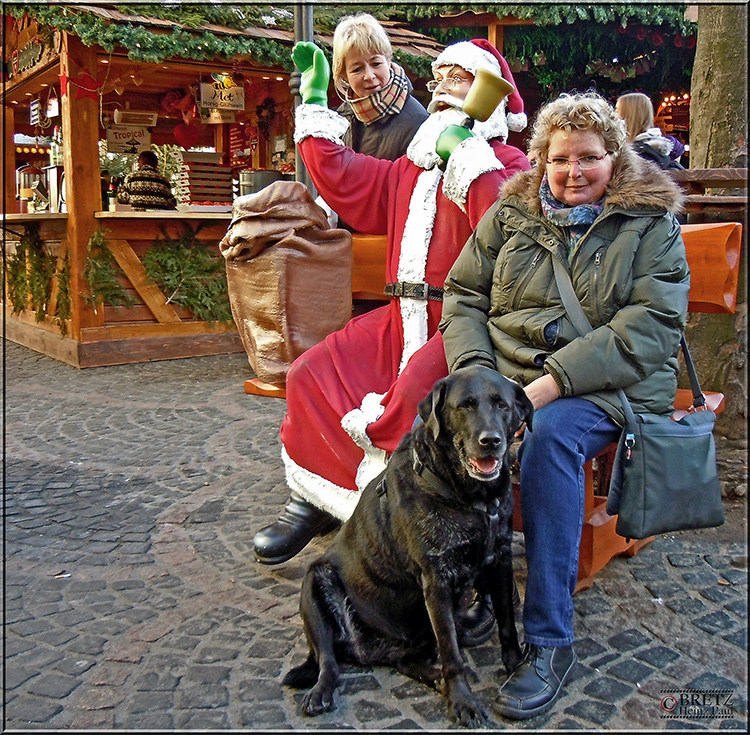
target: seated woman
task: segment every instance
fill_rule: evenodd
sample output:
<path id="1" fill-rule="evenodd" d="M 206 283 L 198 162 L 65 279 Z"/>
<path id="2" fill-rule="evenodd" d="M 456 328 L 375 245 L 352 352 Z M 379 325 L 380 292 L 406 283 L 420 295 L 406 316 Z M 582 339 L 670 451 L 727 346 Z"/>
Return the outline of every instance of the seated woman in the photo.
<path id="1" fill-rule="evenodd" d="M 537 165 L 529 172 L 518 174 L 504 186 L 501 197 L 483 218 L 448 274 L 440 328 L 450 371 L 481 363 L 524 385 L 535 408 L 533 431 L 526 431 L 519 452 L 521 502 L 528 572 L 523 614 L 526 649 L 524 661 L 502 686 L 493 706 L 504 717 L 523 720 L 550 709 L 575 663 L 572 595 L 576 585 L 584 503 L 584 463 L 619 437 L 623 416 L 615 390 L 622 387 L 635 411 L 670 415 L 676 391 L 680 337 L 687 317 L 689 273 L 680 227 L 675 217 L 682 203 L 681 189 L 665 174 L 638 158 L 627 144 L 625 123 L 606 100 L 591 93 L 561 96 L 541 108 L 533 128 L 529 156 Z M 553 272 L 553 258 L 564 264 L 593 331 L 579 337 L 563 306 Z"/>

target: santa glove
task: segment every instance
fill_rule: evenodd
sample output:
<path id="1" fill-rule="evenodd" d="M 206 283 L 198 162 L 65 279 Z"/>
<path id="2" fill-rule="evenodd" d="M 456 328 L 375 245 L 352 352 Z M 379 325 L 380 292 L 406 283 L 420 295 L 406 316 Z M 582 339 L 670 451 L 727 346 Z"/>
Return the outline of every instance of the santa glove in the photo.
<path id="1" fill-rule="evenodd" d="M 474 135 L 468 128 L 454 124 L 449 126 L 439 135 L 436 145 L 436 151 L 442 160 L 447 162 L 450 156 L 460 143 Z"/>
<path id="2" fill-rule="evenodd" d="M 312 42 L 303 41 L 295 44 L 292 53 L 292 59 L 301 72 L 300 94 L 304 103 L 315 104 L 328 107 L 328 97 L 327 93 L 330 77 L 330 67 L 323 51 Z"/>

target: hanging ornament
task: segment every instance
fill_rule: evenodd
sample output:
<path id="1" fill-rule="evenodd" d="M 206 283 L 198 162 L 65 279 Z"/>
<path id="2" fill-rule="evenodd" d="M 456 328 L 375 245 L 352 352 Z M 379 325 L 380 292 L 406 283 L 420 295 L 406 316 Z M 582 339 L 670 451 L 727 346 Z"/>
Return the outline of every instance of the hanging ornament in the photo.
<path id="1" fill-rule="evenodd" d="M 175 139 L 180 146 L 186 150 L 188 150 L 199 142 L 200 132 L 196 126 L 180 123 L 174 127 L 174 135 Z"/>
<path id="2" fill-rule="evenodd" d="M 98 102 L 98 89 L 102 86 L 102 82 L 95 80 L 88 72 L 84 72 L 79 78 L 71 80 L 77 88 L 75 96 L 76 100 L 88 97 Z"/>

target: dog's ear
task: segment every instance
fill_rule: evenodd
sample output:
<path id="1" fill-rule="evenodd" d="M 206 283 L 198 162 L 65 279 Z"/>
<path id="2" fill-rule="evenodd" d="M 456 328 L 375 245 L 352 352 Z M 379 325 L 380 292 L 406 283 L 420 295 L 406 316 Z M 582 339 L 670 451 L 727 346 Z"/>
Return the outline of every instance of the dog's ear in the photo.
<path id="1" fill-rule="evenodd" d="M 418 406 L 418 413 L 428 431 L 432 434 L 434 441 L 438 438 L 441 425 L 440 417 L 442 413 L 443 406 L 447 389 L 446 383 L 446 379 L 441 379 L 435 383 L 429 394 L 422 400 Z"/>
<path id="2" fill-rule="evenodd" d="M 533 404 L 526 394 L 524 390 L 520 385 L 516 384 L 516 398 L 515 407 L 519 427 L 522 422 L 525 422 L 527 427 L 530 431 L 533 430 L 532 424 L 534 409 Z"/>

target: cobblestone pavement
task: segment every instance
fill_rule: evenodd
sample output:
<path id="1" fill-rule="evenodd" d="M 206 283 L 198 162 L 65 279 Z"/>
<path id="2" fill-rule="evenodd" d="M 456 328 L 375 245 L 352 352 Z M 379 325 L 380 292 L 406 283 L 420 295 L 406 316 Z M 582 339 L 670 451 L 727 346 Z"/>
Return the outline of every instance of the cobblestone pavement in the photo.
<path id="1" fill-rule="evenodd" d="M 298 610 L 298 591 L 306 566 L 331 539 L 318 539 L 296 558 L 275 568 L 253 562 L 250 545 L 254 530 L 275 519 L 287 496 L 277 432 L 286 407 L 283 400 L 245 395 L 242 382 L 251 375 L 244 353 L 78 371 L 13 343 L 5 343 L 5 680 L 4 725 L 6 729 L 251 730 L 449 730 L 444 699 L 386 667 L 345 667 L 336 710 L 313 720 L 297 714 L 298 693 L 281 687 L 281 675 L 303 659 L 306 650 Z M 594 587 L 575 596 L 578 663 L 563 696 L 549 714 L 521 724 L 490 715 L 489 729 L 605 729 L 610 730 L 747 729 L 747 560 L 745 499 L 727 499 L 728 520 L 723 528 L 662 536 L 633 558 L 619 557 L 598 575 Z M 474 688 L 489 710 L 498 683 L 499 651 L 496 636 L 486 644 L 466 651 Z M 679 701 L 688 692 L 715 707 L 697 707 L 672 718 L 659 704 L 668 693 Z M 525 573 L 522 534 L 515 535 L 517 578 L 522 592 Z"/>

